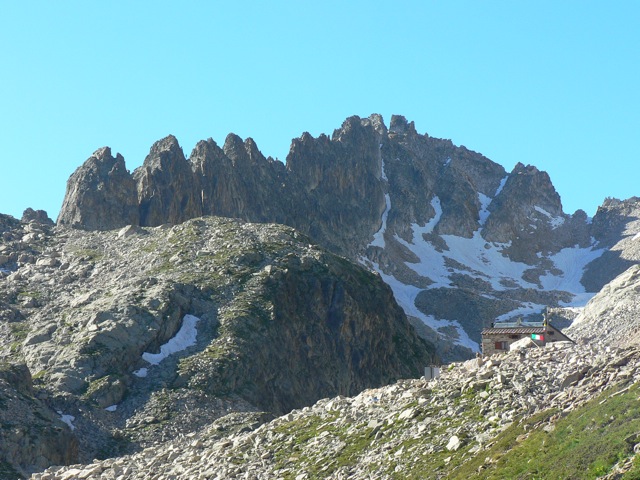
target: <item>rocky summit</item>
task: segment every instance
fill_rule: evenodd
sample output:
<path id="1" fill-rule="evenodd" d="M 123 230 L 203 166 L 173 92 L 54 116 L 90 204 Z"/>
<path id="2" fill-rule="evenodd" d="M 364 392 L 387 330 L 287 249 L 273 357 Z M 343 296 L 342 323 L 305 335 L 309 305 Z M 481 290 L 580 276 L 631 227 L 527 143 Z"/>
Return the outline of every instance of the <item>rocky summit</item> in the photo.
<path id="1" fill-rule="evenodd" d="M 55 225 L 42 210 L 27 209 L 20 220 L 0 214 L 0 479 L 176 479 L 545 478 L 640 478 L 640 353 L 638 349 L 638 292 L 640 288 L 640 199 L 606 199 L 592 219 L 580 210 L 568 215 L 547 173 L 518 162 L 510 172 L 477 152 L 419 132 L 402 116 L 392 116 L 388 127 L 378 114 L 368 118 L 350 117 L 330 136 L 305 134 L 293 140 L 286 164 L 262 154 L 253 140 L 230 134 L 221 147 L 211 139 L 199 142 L 187 158 L 173 135 L 157 141 L 140 167 L 130 173 L 122 156 L 100 147 L 68 180 L 66 197 Z M 541 320 L 543 312 L 569 339 L 542 346 L 528 337 L 513 344 L 510 351 L 483 357 L 478 351 L 484 327 L 514 320 Z"/>
<path id="2" fill-rule="evenodd" d="M 592 220 L 581 209 L 571 215 L 563 211 L 561 200 L 546 172 L 518 162 L 510 172 L 482 155 L 448 141 L 417 132 L 414 124 L 401 116 L 392 116 L 388 127 L 379 114 L 368 118 L 350 117 L 333 134 L 314 137 L 307 133 L 293 140 L 285 164 L 262 154 L 253 140 L 230 134 L 221 148 L 211 139 L 199 142 L 187 159 L 173 135 L 156 142 L 140 168 L 127 173 L 121 156 L 112 157 L 109 148 L 98 149 L 70 178 L 58 225 L 91 230 L 106 230 L 130 225 L 149 226 L 178 223 L 207 214 L 257 222 L 271 222 L 292 226 L 324 247 L 379 273 L 420 335 L 436 345 L 439 357 L 447 361 L 468 358 L 480 349 L 480 332 L 492 322 L 541 319 L 545 308 L 581 308 L 601 288 L 640 259 L 626 236 L 640 232 L 638 199 L 623 201 L 608 198 Z"/>

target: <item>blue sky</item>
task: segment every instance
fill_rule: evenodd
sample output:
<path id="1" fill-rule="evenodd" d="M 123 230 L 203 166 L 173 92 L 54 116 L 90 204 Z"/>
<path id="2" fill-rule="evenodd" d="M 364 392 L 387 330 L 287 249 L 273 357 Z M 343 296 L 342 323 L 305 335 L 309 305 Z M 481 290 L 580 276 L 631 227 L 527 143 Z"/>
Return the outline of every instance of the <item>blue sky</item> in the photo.
<path id="1" fill-rule="evenodd" d="M 640 132 L 640 1 L 425 1 L 224 2 L 110 1 L 15 2 L 0 0 L 0 212 L 20 217 L 26 207 L 47 210 L 52 219 L 57 217 L 69 175 L 102 145 L 122 154 L 131 170 L 140 165 L 153 142 L 171 133 L 177 136 L 187 156 L 197 141 L 211 137 L 221 145 L 229 132 L 254 139 L 263 153 L 284 160 L 292 139 L 307 131 L 314 135 L 333 132 L 347 116 L 381 113 L 388 125 L 391 114 L 401 114 L 414 121 L 418 130 L 479 152 L 511 170 L 517 161 L 548 171 L 568 214 L 581 207 L 591 216 L 606 196 L 625 198 L 640 194 L 638 140 Z"/>

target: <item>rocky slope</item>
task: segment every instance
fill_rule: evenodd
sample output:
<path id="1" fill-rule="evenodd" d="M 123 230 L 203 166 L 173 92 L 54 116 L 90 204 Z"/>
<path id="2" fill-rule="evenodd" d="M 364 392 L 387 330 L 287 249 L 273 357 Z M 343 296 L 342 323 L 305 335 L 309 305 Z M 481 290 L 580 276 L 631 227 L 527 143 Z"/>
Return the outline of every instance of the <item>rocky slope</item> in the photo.
<path id="1" fill-rule="evenodd" d="M 392 288 L 396 299 L 420 334 L 436 344 L 440 356 L 446 360 L 467 358 L 478 349 L 481 329 L 490 323 L 520 316 L 538 317 L 546 307 L 581 307 L 597 291 L 640 258 L 636 253 L 627 256 L 626 235 L 640 232 L 638 199 L 622 202 L 609 199 L 591 221 L 582 210 L 567 215 L 547 173 L 519 163 L 510 172 L 480 154 L 416 131 L 414 124 L 399 116 L 392 116 L 388 128 L 378 114 L 368 118 L 350 117 L 330 136 L 313 137 L 307 133 L 293 141 L 285 164 L 263 156 L 253 141 L 230 134 L 221 149 L 212 139 L 198 143 L 187 160 L 175 138 L 170 136 L 154 144 L 143 165 L 130 175 L 124 168 L 121 157 L 112 158 L 108 149 L 100 149 L 72 175 L 58 223 L 96 231 L 129 225 L 155 226 L 207 215 L 218 215 L 256 222 L 274 222 L 292 226 L 325 247 L 377 271 Z"/>
<path id="2" fill-rule="evenodd" d="M 600 341 L 612 346 L 623 347 L 632 346 L 640 344 L 640 265 L 634 265 L 605 286 L 584 308 L 565 332 L 573 338 L 583 342 Z"/>
<path id="3" fill-rule="evenodd" d="M 11 407 L 0 431 L 23 432 L 5 437 L 2 462 L 19 473 L 33 471 L 49 464 L 108 457 L 137 449 L 198 430 L 225 416 L 222 431 L 254 427 L 272 416 L 311 404 L 322 397 L 354 394 L 368 387 L 388 384 L 398 378 L 417 377 L 433 359 L 433 349 L 416 334 L 393 299 L 392 291 L 374 274 L 313 244 L 307 237 L 289 227 L 210 217 L 191 220 L 172 227 L 125 227 L 119 230 L 88 232 L 34 222 L 24 223 L 2 216 L 0 247 L 5 258 L 0 275 L 0 363 L 9 365 L 5 370 L 21 372 L 23 386 L 0 382 L 0 401 Z M 60 452 L 63 445 L 75 445 L 65 458 Z"/>
<path id="4" fill-rule="evenodd" d="M 250 431 L 219 438 L 216 426 L 205 429 L 196 436 L 184 436 L 161 446 L 152 447 L 130 456 L 63 468 L 53 468 L 32 477 L 37 479 L 100 478 L 162 479 L 179 478 L 309 479 L 314 478 L 526 478 L 593 478 L 616 470 L 620 479 L 623 472 L 634 468 L 633 458 L 640 445 L 637 399 L 640 379 L 640 353 L 637 349 L 621 350 L 592 345 L 582 346 L 560 342 L 541 348 L 519 350 L 485 359 L 452 364 L 439 379 L 402 381 L 390 386 L 367 390 L 354 397 L 339 397 L 321 400 L 312 406 L 297 410 Z"/>
<path id="5" fill-rule="evenodd" d="M 2 445 L 0 459 L 0 478 L 19 478 L 19 472 L 41 470 L 51 465 L 62 465 L 78 462 L 78 441 L 68 427 L 62 423 L 58 416 L 47 404 L 37 397 L 28 368 L 23 364 L 13 364 L 2 361 L 0 365 L 0 425 L 0 445 Z"/>
<path id="6" fill-rule="evenodd" d="M 599 243 L 605 250 L 603 254 L 587 266 L 583 280 L 584 285 L 589 291 L 596 292 L 600 291 L 602 287 L 631 266 L 640 263 L 640 200 L 637 196 L 626 200 L 621 200 L 609 198 L 599 207 L 592 224 L 592 235 L 598 239 Z"/>
<path id="7" fill-rule="evenodd" d="M 365 119 L 350 117 L 331 137 L 304 135 L 294 141 L 286 165 L 262 155 L 253 141 L 230 134 L 221 149 L 211 139 L 199 143 L 188 159 L 172 135 L 156 143 L 140 169 L 128 173 L 122 157 L 100 148 L 71 177 L 57 227 L 40 211 L 27 211 L 21 221 L 0 214 L 0 456 L 0 477 L 73 478 L 517 478 L 526 474 L 544 478 L 591 478 L 640 473 L 640 452 L 639 356 L 635 343 L 640 223 L 640 201 L 608 199 L 591 220 L 581 210 L 568 216 L 546 172 L 517 163 L 511 173 L 472 150 L 417 133 L 413 124 L 395 115 L 387 128 L 378 115 Z M 431 339 L 441 359 L 468 358 L 476 347 L 482 325 L 519 316 L 535 316 L 548 306 L 555 322 L 578 317 L 569 333 L 579 344 L 563 343 L 447 366 L 438 380 L 399 380 L 419 376 L 423 366 L 438 360 Z M 77 463 L 40 472 L 50 464 Z M 579 309 L 601 288 L 584 310 Z"/>

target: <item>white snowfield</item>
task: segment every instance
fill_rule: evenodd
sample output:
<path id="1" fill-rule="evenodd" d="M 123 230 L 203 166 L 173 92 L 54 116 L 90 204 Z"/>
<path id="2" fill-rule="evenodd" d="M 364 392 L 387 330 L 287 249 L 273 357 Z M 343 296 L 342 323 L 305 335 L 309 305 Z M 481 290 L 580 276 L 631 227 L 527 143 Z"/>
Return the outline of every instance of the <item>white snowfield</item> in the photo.
<path id="1" fill-rule="evenodd" d="M 159 365 L 164 359 L 173 354 L 182 351 L 191 346 L 195 345 L 197 336 L 197 330 L 196 326 L 200 319 L 192 315 L 188 314 L 184 316 L 181 328 L 178 331 L 169 341 L 161 346 L 159 353 L 155 353 L 144 352 L 141 358 L 151 365 Z M 148 374 L 148 368 L 140 368 L 132 373 L 139 377 L 146 377 Z"/>
<path id="2" fill-rule="evenodd" d="M 430 202 L 436 214 L 423 226 L 412 224 L 413 239 L 407 242 L 396 234 L 393 238 L 420 259 L 417 263 L 405 262 L 407 266 L 421 276 L 428 278 L 435 282 L 427 288 L 455 288 L 454 275 L 459 273 L 489 282 L 495 291 L 503 291 L 519 287 L 546 291 L 553 290 L 565 291 L 573 294 L 573 300 L 563 305 L 582 308 L 595 293 L 587 293 L 580 282 L 586 265 L 603 254 L 605 250 L 596 248 L 595 240 L 588 248 L 572 247 L 563 249 L 549 258 L 555 267 L 540 277 L 540 284 L 530 283 L 523 278 L 524 273 L 534 267 L 523 263 L 513 261 L 502 253 L 509 245 L 486 241 L 480 234 L 490 214 L 489 206 L 505 185 L 508 177 L 504 177 L 492 198 L 482 193 L 478 193 L 480 226 L 471 239 L 447 234 L 441 236 L 448 248 L 440 251 L 430 242 L 425 240 L 423 234 L 432 233 L 442 215 L 441 200 L 435 195 Z M 405 284 L 392 275 L 385 274 L 377 263 L 362 257 L 361 262 L 373 268 L 392 289 L 397 302 L 409 316 L 417 317 L 434 330 L 447 326 L 456 327 L 458 334 L 457 343 L 474 351 L 479 351 L 478 343 L 470 339 L 456 319 L 437 319 L 420 311 L 415 305 L 415 300 L 421 288 Z M 382 217 L 382 225 L 369 246 L 385 248 L 386 244 L 384 237 L 386 231 L 388 214 L 391 208 L 391 197 L 385 194 L 386 207 Z M 520 307 L 499 317 L 495 321 L 506 321 L 517 316 L 541 312 L 546 305 L 523 303 Z M 553 229 L 557 228 L 565 222 L 564 218 L 554 216 L 542 208 L 537 206 L 533 207 Z M 382 166 L 382 176 L 386 178 L 383 161 Z"/>
<path id="3" fill-rule="evenodd" d="M 155 354 L 146 352 L 142 354 L 142 359 L 152 365 L 157 365 L 170 355 L 181 351 L 191 346 L 195 345 L 196 341 L 197 333 L 196 325 L 199 320 L 197 317 L 187 314 L 183 319 L 182 325 L 174 337 L 171 338 L 168 342 L 161 346 L 159 353 Z"/>
<path id="4" fill-rule="evenodd" d="M 75 417 L 71 415 L 65 414 L 63 414 L 59 409 L 57 412 L 60 416 L 60 420 L 69 426 L 69 428 L 73 431 L 76 427 L 72 424 L 75 419 Z"/>

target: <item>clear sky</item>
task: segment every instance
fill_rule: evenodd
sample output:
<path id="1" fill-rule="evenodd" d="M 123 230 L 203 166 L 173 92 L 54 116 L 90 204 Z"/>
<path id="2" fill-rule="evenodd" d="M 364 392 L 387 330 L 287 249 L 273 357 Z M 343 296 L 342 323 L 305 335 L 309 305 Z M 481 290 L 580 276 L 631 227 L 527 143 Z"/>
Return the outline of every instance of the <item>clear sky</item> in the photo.
<path id="1" fill-rule="evenodd" d="M 61 205 L 69 175 L 97 149 L 107 145 L 124 156 L 130 171 L 141 164 L 154 141 L 174 133 L 188 156 L 197 141 L 211 137 L 221 145 L 229 132 L 254 139 L 263 153 L 284 160 L 292 139 L 307 131 L 315 136 L 334 131 L 347 116 L 381 113 L 387 124 L 393 113 L 414 121 L 418 130 L 479 152 L 511 170 L 517 161 L 548 171 L 568 214 L 581 207 L 591 216 L 606 196 L 625 198 L 640 194 L 640 1 L 454 1 L 245 1 L 22 1 L 0 0 L 0 212 L 20 217 L 25 208 L 45 209 L 54 220 Z"/>

